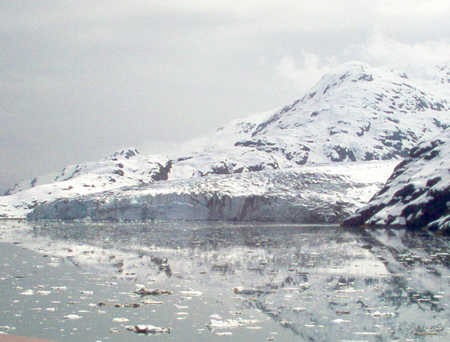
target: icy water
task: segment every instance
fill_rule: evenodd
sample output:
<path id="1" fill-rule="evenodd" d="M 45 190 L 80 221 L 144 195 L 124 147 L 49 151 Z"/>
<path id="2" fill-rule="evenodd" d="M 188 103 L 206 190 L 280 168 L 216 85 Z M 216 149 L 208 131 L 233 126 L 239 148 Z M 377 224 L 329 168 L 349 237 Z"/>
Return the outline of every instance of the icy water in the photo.
<path id="1" fill-rule="evenodd" d="M 0 221 L 0 333 L 43 338 L 58 341 L 273 341 L 450 341 L 450 251 L 448 238 L 408 233 L 402 230 L 350 230 L 335 226 L 314 226 L 279 224 L 206 223 L 81 223 Z M 138 333 L 134 327 L 151 325 L 162 329 L 153 333 Z M 143 288 L 147 291 L 147 296 L 134 293 Z"/>

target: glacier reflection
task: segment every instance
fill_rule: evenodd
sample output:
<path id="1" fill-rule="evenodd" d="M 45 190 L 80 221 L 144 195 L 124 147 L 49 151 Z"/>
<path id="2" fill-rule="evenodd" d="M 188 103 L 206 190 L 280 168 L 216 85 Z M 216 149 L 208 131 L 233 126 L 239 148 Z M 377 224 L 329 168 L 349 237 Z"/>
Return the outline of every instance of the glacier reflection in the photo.
<path id="1" fill-rule="evenodd" d="M 281 329 L 289 329 L 302 341 L 393 341 L 397 340 L 430 341 L 449 341 L 449 267 L 450 259 L 448 239 L 425 234 L 415 234 L 400 230 L 357 231 L 334 226 L 307 226 L 283 224 L 267 224 L 159 222 L 153 223 L 84 223 L 38 222 L 21 231 L 23 244 L 32 249 L 64 258 L 81 267 L 89 267 L 106 276 L 125 279 L 140 284 L 151 284 L 161 287 L 175 279 L 188 287 L 199 287 L 211 297 L 233 302 L 235 311 L 252 309 L 264 312 L 266 317 L 278 323 Z M 8 238 L 18 239 L 19 234 Z"/>

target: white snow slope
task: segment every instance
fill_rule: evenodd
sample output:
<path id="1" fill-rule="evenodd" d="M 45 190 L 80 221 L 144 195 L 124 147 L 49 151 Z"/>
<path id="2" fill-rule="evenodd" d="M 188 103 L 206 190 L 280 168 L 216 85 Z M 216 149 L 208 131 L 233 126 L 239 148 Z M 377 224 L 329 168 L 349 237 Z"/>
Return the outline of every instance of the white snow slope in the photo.
<path id="1" fill-rule="evenodd" d="M 163 156 L 140 156 L 135 150 L 124 150 L 98 163 L 89 163 L 68 168 L 58 175 L 49 175 L 18 184 L 0 199 L 0 218 L 22 218 L 41 204 L 46 204 L 32 215 L 36 218 L 80 218 L 76 215 L 103 218 L 230 219 L 263 220 L 281 220 L 303 220 L 307 215 L 287 214 L 288 209 L 274 210 L 285 205 L 288 197 L 289 208 L 307 205 L 303 211 L 310 211 L 325 203 L 332 204 L 329 210 L 339 212 L 316 216 L 316 220 L 327 221 L 345 217 L 364 204 L 364 200 L 379 189 L 395 163 L 402 159 L 415 145 L 450 127 L 450 72 L 444 68 L 428 69 L 425 78 L 410 79 L 405 73 L 390 67 L 373 68 L 363 63 L 351 62 L 342 65 L 327 75 L 302 98 L 285 107 L 232 122 L 209 136 L 195 141 L 177 157 L 171 160 Z M 262 202 L 254 203 L 250 211 L 243 197 L 259 196 L 271 198 L 270 211 L 261 216 Z M 61 203 L 69 199 L 74 203 L 90 202 L 82 212 L 65 207 L 66 213 L 61 212 Z M 337 191 L 341 187 L 359 189 L 360 197 Z M 303 183 L 299 188 L 277 181 L 285 178 Z M 134 209 L 125 215 L 120 215 L 120 206 L 129 206 L 132 200 Z M 213 207 L 204 204 L 214 197 L 229 199 L 222 202 L 216 201 Z M 334 183 L 332 195 L 324 190 L 330 183 Z M 371 174 L 375 166 L 380 170 L 380 177 Z M 58 203 L 60 210 L 51 209 L 52 203 Z M 205 203 L 195 198 L 199 193 L 204 197 Z M 342 202 L 345 209 L 335 208 L 335 204 Z M 233 200 L 240 197 L 240 206 Z M 119 214 L 111 216 L 113 208 Z M 126 158 L 129 151 L 135 155 Z M 346 166 L 346 171 L 341 167 L 343 162 Z M 310 182 L 304 180 L 309 174 Z M 297 200 L 303 194 L 304 200 Z"/>
<path id="2" fill-rule="evenodd" d="M 202 139 L 199 144 L 197 158 L 219 153 L 225 149 L 240 147 L 249 147 L 238 151 L 259 151 L 268 152 L 280 168 L 295 165 L 325 163 L 337 161 L 361 161 L 387 159 L 405 157 L 409 148 L 450 126 L 449 107 L 450 82 L 444 77 L 447 73 L 446 69 L 436 69 L 436 75 L 425 80 L 413 81 L 401 71 L 391 68 L 372 68 L 364 63 L 344 63 L 332 73 L 328 74 L 301 99 L 268 115 L 254 116 L 246 120 L 236 121 L 220 129 L 208 139 Z M 221 160 L 231 168 L 233 164 Z M 276 168 L 276 164 L 268 167 Z"/>

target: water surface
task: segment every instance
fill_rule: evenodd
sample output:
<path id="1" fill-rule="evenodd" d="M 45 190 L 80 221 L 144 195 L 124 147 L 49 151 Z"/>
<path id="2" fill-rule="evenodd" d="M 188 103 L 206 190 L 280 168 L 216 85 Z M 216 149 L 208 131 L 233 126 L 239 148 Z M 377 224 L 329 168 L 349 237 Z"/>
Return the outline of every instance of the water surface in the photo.
<path id="1" fill-rule="evenodd" d="M 199 223 L 162 222 L 152 223 L 82 223 L 1 221 L 0 226 L 0 289 L 3 299 L 0 303 L 0 332 L 64 341 L 223 341 L 450 341 L 449 309 L 450 258 L 449 239 L 425 234 L 414 234 L 401 230 L 351 230 L 335 226 L 311 226 L 287 224 Z M 171 330 L 156 334 L 143 335 L 126 329 L 137 325 L 151 325 Z M 140 296 L 134 292 L 143 287 L 149 290 L 163 289 L 168 295 Z"/>

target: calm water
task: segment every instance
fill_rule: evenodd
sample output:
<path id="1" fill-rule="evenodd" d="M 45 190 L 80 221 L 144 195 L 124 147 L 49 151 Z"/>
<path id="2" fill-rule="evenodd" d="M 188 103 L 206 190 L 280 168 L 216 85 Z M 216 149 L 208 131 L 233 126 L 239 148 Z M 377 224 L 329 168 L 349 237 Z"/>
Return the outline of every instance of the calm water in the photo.
<path id="1" fill-rule="evenodd" d="M 448 239 L 396 230 L 359 231 L 333 226 L 310 226 L 279 224 L 178 223 L 163 222 L 155 223 L 20 223 L 13 221 L 0 221 L 0 312 L 0 332 L 64 341 L 271 341 L 450 341 L 450 251 Z M 137 325 L 151 325 L 171 330 L 158 334 L 138 334 L 126 328 Z M 166 290 L 169 294 L 141 296 L 134 292 L 141 288 Z"/>

